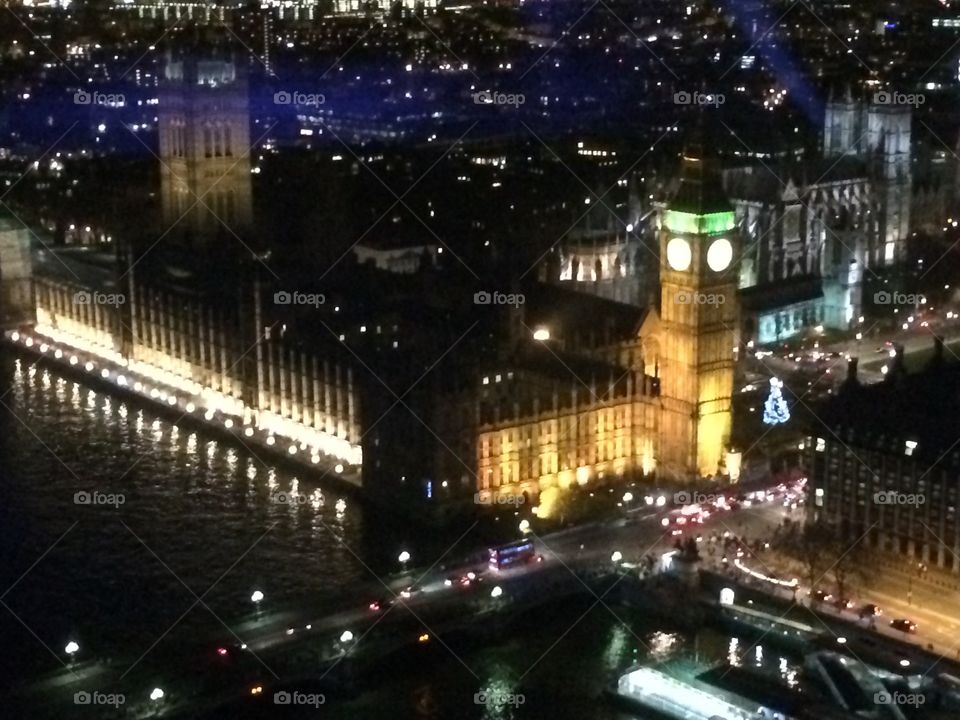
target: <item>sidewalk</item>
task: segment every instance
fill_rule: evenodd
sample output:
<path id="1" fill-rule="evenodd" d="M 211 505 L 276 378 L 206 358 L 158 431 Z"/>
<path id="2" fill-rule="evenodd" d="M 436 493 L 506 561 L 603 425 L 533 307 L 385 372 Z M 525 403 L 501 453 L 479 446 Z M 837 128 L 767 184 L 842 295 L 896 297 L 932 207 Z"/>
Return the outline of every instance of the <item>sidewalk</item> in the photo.
<path id="1" fill-rule="evenodd" d="M 951 572 L 938 567 L 927 564 L 927 569 L 922 573 L 918 571 L 919 561 L 888 554 L 877 554 L 876 559 L 885 572 L 898 575 L 905 580 L 912 579 L 914 588 L 935 591 L 947 590 L 960 592 L 960 575 Z"/>

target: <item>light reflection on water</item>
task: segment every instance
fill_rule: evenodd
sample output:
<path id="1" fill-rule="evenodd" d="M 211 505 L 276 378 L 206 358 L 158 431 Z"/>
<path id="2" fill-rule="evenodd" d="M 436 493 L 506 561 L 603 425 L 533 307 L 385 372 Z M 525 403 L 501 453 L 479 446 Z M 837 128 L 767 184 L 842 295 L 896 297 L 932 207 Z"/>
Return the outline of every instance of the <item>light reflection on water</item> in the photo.
<path id="1" fill-rule="evenodd" d="M 333 527 L 343 543 L 380 573 L 386 573 L 400 543 L 382 523 L 367 528 L 357 503 L 326 504 L 319 487 L 242 449 L 175 424 L 121 398 L 106 395 L 0 351 L 0 485 L 3 495 L 0 512 L 0 582 L 4 590 L 39 559 L 43 558 L 4 599 L 45 645 L 62 648 L 66 635 L 83 636 L 84 645 L 101 657 L 143 652 L 173 625 L 165 643 L 209 633 L 222 626 L 204 608 L 195 608 L 173 626 L 194 601 L 183 585 L 200 595 L 218 617 L 229 619 L 248 615 L 251 586 L 261 586 L 276 609 L 288 604 L 341 607 L 343 591 L 360 581 L 376 582 L 329 530 Z M 31 659 L 44 669 L 55 663 L 43 646 L 8 614 L 0 630 L 23 648 L 26 667 Z M 75 505 L 74 494 L 81 490 L 124 494 L 126 502 L 118 508 Z M 273 501 L 273 492 L 300 491 L 311 501 L 286 506 Z"/>

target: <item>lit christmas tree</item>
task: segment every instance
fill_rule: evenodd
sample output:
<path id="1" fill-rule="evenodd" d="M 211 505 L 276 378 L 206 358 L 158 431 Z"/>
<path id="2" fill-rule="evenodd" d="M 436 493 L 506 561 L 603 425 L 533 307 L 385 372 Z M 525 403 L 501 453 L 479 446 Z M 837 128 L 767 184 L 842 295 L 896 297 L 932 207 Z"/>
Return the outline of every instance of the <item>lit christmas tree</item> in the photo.
<path id="1" fill-rule="evenodd" d="M 773 425 L 787 422 L 790 418 L 789 410 L 786 402 L 782 395 L 782 390 L 783 382 L 775 377 L 770 378 L 770 392 L 765 402 L 763 420 L 764 423 Z"/>

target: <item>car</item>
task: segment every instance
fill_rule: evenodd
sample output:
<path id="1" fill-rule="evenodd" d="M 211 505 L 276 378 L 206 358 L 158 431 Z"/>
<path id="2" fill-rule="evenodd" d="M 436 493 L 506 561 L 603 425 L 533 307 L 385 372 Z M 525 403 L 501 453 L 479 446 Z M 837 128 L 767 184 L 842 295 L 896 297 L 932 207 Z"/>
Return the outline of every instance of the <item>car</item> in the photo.
<path id="1" fill-rule="evenodd" d="M 833 603 L 836 608 L 840 610 L 848 610 L 854 608 L 854 602 L 847 598 L 834 598 Z"/>
<path id="2" fill-rule="evenodd" d="M 383 607 L 389 604 L 387 600 L 381 599 L 376 600 L 372 601 L 368 604 L 368 609 L 372 612 L 380 612 Z"/>
<path id="3" fill-rule="evenodd" d="M 865 604 L 860 610 L 858 615 L 862 618 L 873 617 L 877 617 L 882 615 L 882 609 L 878 606 L 874 604 Z"/>
<path id="4" fill-rule="evenodd" d="M 401 599 L 405 600 L 410 598 L 418 594 L 421 590 L 420 586 L 415 585 L 411 585 L 401 590 L 399 594 Z"/>
<path id="5" fill-rule="evenodd" d="M 917 630 L 917 624 L 910 620 L 905 618 L 900 618 L 891 620 L 890 627 L 896 630 L 907 633 L 915 633 Z"/>
<path id="6" fill-rule="evenodd" d="M 822 590 L 817 590 L 811 593 L 811 598 L 817 602 L 825 603 L 830 602 L 833 598 L 832 594 L 826 592 Z"/>

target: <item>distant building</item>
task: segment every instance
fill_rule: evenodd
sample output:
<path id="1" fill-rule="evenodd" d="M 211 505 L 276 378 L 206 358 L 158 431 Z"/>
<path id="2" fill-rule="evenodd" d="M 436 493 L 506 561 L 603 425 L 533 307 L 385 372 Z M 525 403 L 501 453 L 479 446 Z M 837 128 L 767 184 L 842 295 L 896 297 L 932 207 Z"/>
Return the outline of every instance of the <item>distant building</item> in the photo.
<path id="1" fill-rule="evenodd" d="M 854 102 L 849 93 L 841 100 L 828 101 L 824 119 L 823 159 L 809 162 L 753 165 L 725 171 L 725 187 L 737 208 L 738 224 L 743 228 L 745 247 L 740 274 L 746 334 L 760 343 L 776 342 L 820 326 L 844 330 L 861 314 L 863 272 L 892 266 L 905 260 L 912 198 L 911 153 L 911 110 L 909 106 Z"/>
<path id="2" fill-rule="evenodd" d="M 417 272 L 422 269 L 436 265 L 438 252 L 441 248 L 435 243 L 426 243 L 421 240 L 406 242 L 399 239 L 395 240 L 370 238 L 360 241 L 352 249 L 358 263 L 370 263 L 379 270 L 404 274 Z"/>
<path id="3" fill-rule="evenodd" d="M 856 378 L 856 359 L 851 361 L 849 376 L 837 395 L 817 414 L 819 421 L 805 444 L 810 478 L 808 508 L 812 519 L 822 519 L 840 526 L 851 541 L 861 538 L 871 547 L 903 555 L 917 561 L 960 572 L 960 521 L 958 517 L 958 474 L 960 470 L 960 424 L 956 410 L 960 389 L 960 363 L 945 358 L 942 343 L 936 339 L 933 357 L 925 368 L 917 373 L 906 373 L 902 360 L 902 349 L 883 383 L 862 386 Z"/>

